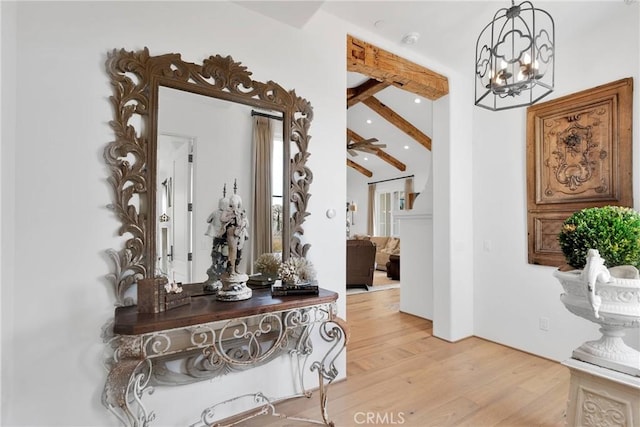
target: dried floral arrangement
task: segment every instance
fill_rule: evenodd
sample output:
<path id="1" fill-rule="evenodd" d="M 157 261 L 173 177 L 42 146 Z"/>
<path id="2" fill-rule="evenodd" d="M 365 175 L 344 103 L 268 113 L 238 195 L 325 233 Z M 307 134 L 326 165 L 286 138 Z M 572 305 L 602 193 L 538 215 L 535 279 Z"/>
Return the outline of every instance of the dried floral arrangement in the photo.
<path id="1" fill-rule="evenodd" d="M 288 260 L 281 264 L 278 273 L 283 283 L 292 284 L 304 283 L 314 281 L 316 277 L 316 272 L 312 263 L 305 258 L 297 257 L 290 257 Z"/>
<path id="2" fill-rule="evenodd" d="M 278 275 L 280 266 L 282 263 L 280 254 L 274 253 L 262 253 L 256 260 L 254 264 L 254 268 L 260 273 L 267 276 L 271 276 L 275 277 Z"/>

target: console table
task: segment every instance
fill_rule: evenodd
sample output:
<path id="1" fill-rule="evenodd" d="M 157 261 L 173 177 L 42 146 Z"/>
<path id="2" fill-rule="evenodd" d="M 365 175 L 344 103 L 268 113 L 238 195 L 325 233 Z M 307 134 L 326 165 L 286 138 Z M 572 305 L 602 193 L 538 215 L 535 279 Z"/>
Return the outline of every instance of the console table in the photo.
<path id="1" fill-rule="evenodd" d="M 283 354 L 290 354 L 298 370 L 293 382 L 300 391 L 296 396 L 310 396 L 303 383 L 303 372 L 307 358 L 312 352 L 311 332 L 315 325 L 319 326 L 319 337 L 332 345 L 321 359 L 312 363 L 310 369 L 318 373 L 322 421 L 304 420 L 333 426 L 327 415 L 326 390 L 338 373 L 334 363 L 348 342 L 348 329 L 346 323 L 336 315 L 337 293 L 320 288 L 319 295 L 272 297 L 269 289 L 254 289 L 252 298 L 244 301 L 226 302 L 216 301 L 215 296 L 201 295 L 201 289 L 187 289 L 192 295 L 191 304 L 155 314 L 138 313 L 136 306 L 118 307 L 115 312 L 111 342 L 114 352 L 108 363 L 110 369 L 101 401 L 125 426 L 146 426 L 155 418 L 155 414 L 144 406 L 142 397 L 156 386 L 182 385 L 205 380 L 234 371 L 246 369 L 266 363 Z M 252 397 L 264 404 L 252 414 L 237 422 L 271 411 L 275 415 L 275 409 L 271 401 L 259 392 Z M 215 421 L 215 408 L 225 402 L 218 403 L 203 410 L 196 425 L 212 425 Z M 182 360 L 184 368 L 179 371 L 172 370 L 167 362 Z"/>

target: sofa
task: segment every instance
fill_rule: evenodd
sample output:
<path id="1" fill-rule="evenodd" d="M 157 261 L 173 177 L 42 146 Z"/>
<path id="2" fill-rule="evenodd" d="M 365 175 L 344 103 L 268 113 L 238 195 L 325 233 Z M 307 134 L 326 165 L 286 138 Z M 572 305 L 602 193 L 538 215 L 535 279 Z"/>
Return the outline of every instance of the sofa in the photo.
<path id="1" fill-rule="evenodd" d="M 379 236 L 355 235 L 353 240 L 369 240 L 374 244 L 376 248 L 375 261 L 377 270 L 386 271 L 390 255 L 400 255 L 400 239 L 392 236 Z"/>
<path id="2" fill-rule="evenodd" d="M 373 284 L 373 278 L 375 263 L 376 250 L 375 246 L 371 241 L 365 240 L 346 240 L 346 284 L 347 288 L 356 287 L 363 287 L 366 289 Z"/>

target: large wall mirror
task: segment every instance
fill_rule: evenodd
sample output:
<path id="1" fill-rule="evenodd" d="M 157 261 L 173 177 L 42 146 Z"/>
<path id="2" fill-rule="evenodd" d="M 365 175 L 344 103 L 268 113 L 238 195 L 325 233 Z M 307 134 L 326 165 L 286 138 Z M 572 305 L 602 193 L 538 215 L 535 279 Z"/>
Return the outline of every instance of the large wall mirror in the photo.
<path id="1" fill-rule="evenodd" d="M 111 170 L 110 182 L 114 191 L 114 202 L 110 205 L 122 222 L 120 233 L 129 237 L 121 251 L 109 251 L 117 266 L 113 278 L 118 306 L 131 304 L 126 292 L 139 278 L 166 275 L 182 283 L 207 282 L 207 270 L 211 263 L 211 238 L 208 234 L 208 219 L 223 195 L 239 194 L 250 223 L 248 247 L 243 253 L 244 269 L 250 273 L 253 260 L 263 252 L 280 252 L 283 258 L 306 255 L 310 245 L 303 241 L 303 223 L 307 215 L 308 191 L 313 175 L 306 165 L 312 109 L 309 102 L 271 81 L 263 83 L 252 80 L 246 67 L 229 57 L 211 56 L 199 64 L 182 61 L 180 54 L 151 56 L 147 48 L 136 52 L 115 50 L 108 55 L 107 66 L 114 92 L 111 98 L 115 115 L 110 123 L 117 137 L 105 149 L 105 158 Z M 269 141 L 267 150 L 258 148 L 266 137 Z M 269 238 L 258 237 L 269 227 Z"/>

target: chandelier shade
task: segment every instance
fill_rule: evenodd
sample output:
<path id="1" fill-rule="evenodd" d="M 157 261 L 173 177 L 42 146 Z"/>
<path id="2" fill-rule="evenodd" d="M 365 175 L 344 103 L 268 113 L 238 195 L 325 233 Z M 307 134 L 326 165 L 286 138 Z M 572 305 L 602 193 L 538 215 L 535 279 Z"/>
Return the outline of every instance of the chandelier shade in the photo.
<path id="1" fill-rule="evenodd" d="M 517 5 L 512 1 L 511 7 L 498 10 L 493 19 L 481 32 L 476 43 L 475 74 L 475 105 L 494 111 L 527 106 L 533 104 L 553 91 L 554 85 L 554 50 L 555 46 L 554 21 L 550 14 L 541 9 L 535 8 L 531 2 L 525 1 Z"/>

